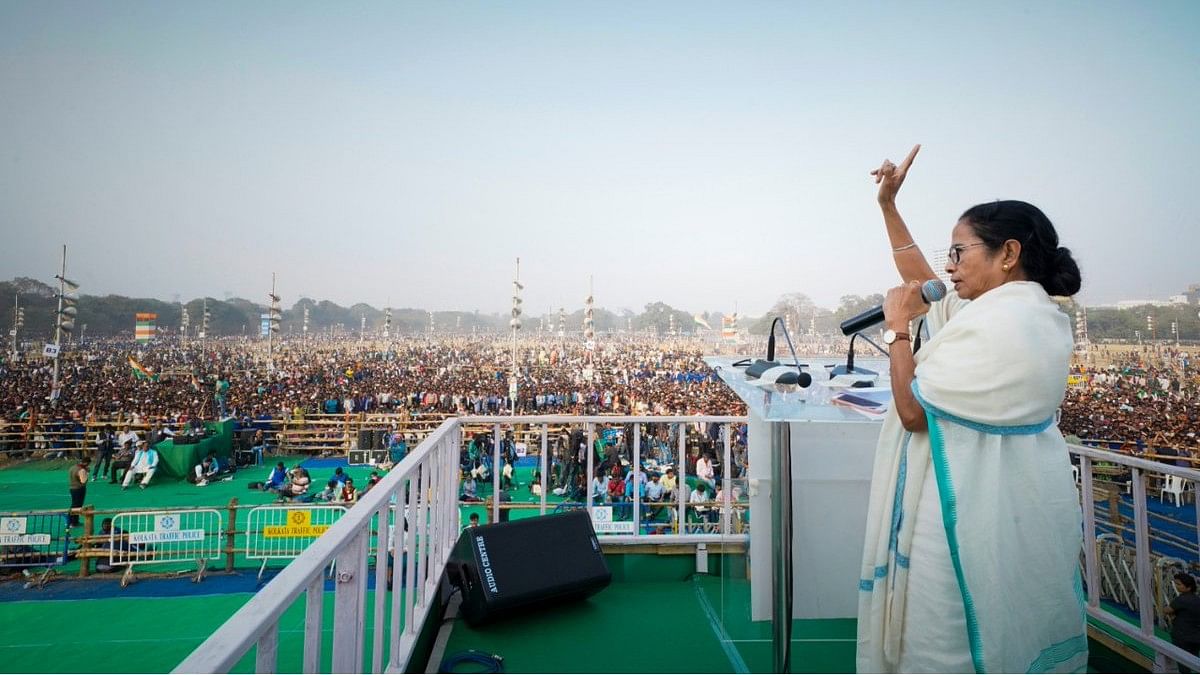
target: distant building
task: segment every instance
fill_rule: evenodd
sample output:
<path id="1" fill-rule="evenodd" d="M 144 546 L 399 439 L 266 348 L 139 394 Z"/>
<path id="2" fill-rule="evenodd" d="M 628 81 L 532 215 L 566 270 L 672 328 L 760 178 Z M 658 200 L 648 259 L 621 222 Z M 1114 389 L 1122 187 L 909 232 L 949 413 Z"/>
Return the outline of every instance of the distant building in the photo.
<path id="1" fill-rule="evenodd" d="M 929 259 L 930 264 L 935 274 L 948 286 L 950 285 L 950 276 L 945 270 L 948 263 L 948 249 L 938 249 L 933 251 Z"/>
<path id="2" fill-rule="evenodd" d="M 1196 283 L 1190 285 L 1183 295 L 1186 297 L 1187 304 L 1192 305 L 1200 304 L 1200 283 Z"/>

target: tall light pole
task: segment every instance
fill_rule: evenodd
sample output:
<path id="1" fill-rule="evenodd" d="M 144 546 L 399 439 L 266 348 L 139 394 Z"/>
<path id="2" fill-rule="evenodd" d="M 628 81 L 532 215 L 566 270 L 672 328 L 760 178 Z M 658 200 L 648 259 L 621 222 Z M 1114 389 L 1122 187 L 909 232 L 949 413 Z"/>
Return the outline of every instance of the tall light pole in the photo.
<path id="1" fill-rule="evenodd" d="M 583 330 L 585 342 L 585 349 L 590 352 L 595 349 L 594 336 L 594 302 L 593 277 L 589 276 L 589 291 L 585 303 L 585 309 L 583 323 Z"/>
<path id="2" fill-rule="evenodd" d="M 60 351 L 63 332 L 70 334 L 74 331 L 74 324 L 77 313 L 78 296 L 76 292 L 80 288 L 78 284 L 66 278 L 66 254 L 67 248 L 64 243 L 62 250 L 61 273 L 55 277 L 59 280 L 58 307 L 56 315 L 56 322 L 54 360 L 50 399 L 54 402 L 59 396 Z"/>
<path id="3" fill-rule="evenodd" d="M 513 284 L 512 306 L 510 324 L 512 340 L 512 351 L 511 376 L 509 390 L 512 414 L 515 414 L 516 401 L 518 390 L 517 352 L 517 331 L 521 328 L 522 302 L 520 293 L 523 288 L 519 281 L 519 256 L 516 260 L 516 269 Z"/>
<path id="4" fill-rule="evenodd" d="M 24 311 L 19 304 L 19 294 L 14 294 L 14 313 L 13 326 L 9 333 L 12 338 L 12 351 L 15 359 L 18 353 L 18 333 L 24 324 Z"/>
<path id="5" fill-rule="evenodd" d="M 278 332 L 281 319 L 280 298 L 276 291 L 276 275 L 273 271 L 272 276 L 272 286 L 269 298 L 271 302 L 268 314 L 268 370 L 273 372 L 273 335 Z"/>

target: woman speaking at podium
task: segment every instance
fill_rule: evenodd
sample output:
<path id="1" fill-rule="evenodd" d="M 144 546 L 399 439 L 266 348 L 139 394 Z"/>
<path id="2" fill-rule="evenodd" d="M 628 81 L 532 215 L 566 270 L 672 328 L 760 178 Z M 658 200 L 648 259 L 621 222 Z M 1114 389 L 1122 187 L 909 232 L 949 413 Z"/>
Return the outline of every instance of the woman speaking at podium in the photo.
<path id="1" fill-rule="evenodd" d="M 1080 508 L 1064 441 L 1054 416 L 1063 399 L 1073 345 L 1069 321 L 1050 296 L 1071 296 L 1080 289 L 1080 270 L 1048 219 L 1036 206 L 1020 201 L 994 201 L 969 208 L 953 226 L 946 270 L 954 286 L 943 300 L 925 305 L 919 284 L 936 276 L 897 211 L 895 198 L 920 147 L 916 146 L 898 167 L 886 160 L 873 174 L 879 187 L 878 197 L 902 285 L 889 291 L 883 303 L 894 401 L 883 424 L 875 461 L 860 585 L 857 657 L 858 672 L 1070 672 L 1084 669 L 1087 659 L 1084 601 L 1078 567 L 1082 536 Z M 916 354 L 912 352 L 912 325 L 922 314 L 931 336 Z"/>

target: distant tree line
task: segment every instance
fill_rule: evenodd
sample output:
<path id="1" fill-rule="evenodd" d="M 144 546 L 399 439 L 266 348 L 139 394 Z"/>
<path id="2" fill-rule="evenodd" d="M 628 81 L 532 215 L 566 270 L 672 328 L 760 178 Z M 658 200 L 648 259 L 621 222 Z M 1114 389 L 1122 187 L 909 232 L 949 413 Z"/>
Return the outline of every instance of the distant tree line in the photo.
<path id="1" fill-rule="evenodd" d="M 184 304 L 149 298 L 83 295 L 79 300 L 76 332 L 96 337 L 133 336 L 135 312 L 157 313 L 156 326 L 171 334 L 178 333 L 183 306 L 188 310 L 191 336 L 197 334 L 206 302 L 210 316 L 208 330 L 212 336 L 257 335 L 266 305 L 239 298 L 197 298 Z M 1087 313 L 1089 337 L 1093 340 L 1113 339 L 1131 341 L 1141 339 L 1174 340 L 1171 323 L 1176 322 L 1179 337 L 1185 341 L 1200 341 L 1200 319 L 1195 305 L 1145 306 L 1130 308 L 1088 308 Z M 766 335 L 773 317 L 784 317 L 794 336 L 814 328 L 818 334 L 833 334 L 844 320 L 883 302 L 882 294 L 842 296 L 836 309 L 820 308 L 802 292 L 782 295 L 765 315 L 756 317 L 738 316 L 738 329 L 753 335 Z M 694 314 L 659 301 L 646 304 L 641 312 L 595 308 L 592 317 L 597 334 L 630 330 L 689 335 L 707 329 L 722 330 L 722 312 L 711 311 Z M 368 334 L 377 334 L 384 328 L 385 310 L 361 303 L 346 308 L 330 301 L 301 298 L 282 312 L 281 330 L 285 334 L 301 334 L 305 307 L 309 311 L 309 334 L 328 333 L 331 329 L 344 335 L 357 335 L 365 317 Z M 21 339 L 46 339 L 53 336 L 56 288 L 34 279 L 20 278 L 0 283 L 0 328 L 6 338 L 14 320 L 13 299 L 17 298 L 25 313 Z M 434 311 L 433 321 L 436 332 L 508 332 L 508 314 L 455 311 Z M 395 308 L 391 309 L 391 334 L 427 333 L 431 324 L 429 311 L 417 308 Z M 523 334 L 535 334 L 543 324 L 547 330 L 559 328 L 560 312 L 556 309 L 544 315 L 525 315 Z M 575 334 L 582 329 L 584 309 L 578 308 L 564 315 L 565 331 Z M 1077 307 L 1070 302 L 1062 308 L 1075 320 Z"/>

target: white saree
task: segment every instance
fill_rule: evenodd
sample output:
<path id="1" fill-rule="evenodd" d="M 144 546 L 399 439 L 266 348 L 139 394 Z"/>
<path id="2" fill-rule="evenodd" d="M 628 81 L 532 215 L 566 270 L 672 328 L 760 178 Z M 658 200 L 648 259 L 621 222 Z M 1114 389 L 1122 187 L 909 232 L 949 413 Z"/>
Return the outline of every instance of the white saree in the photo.
<path id="1" fill-rule="evenodd" d="M 1087 668 L 1087 641 L 1078 563 L 1082 539 L 1081 516 L 1065 443 L 1053 417 L 1064 396 L 1072 343 L 1069 321 L 1036 282 L 1009 282 L 967 303 L 953 294 L 932 306 L 927 320 L 934 335 L 917 354 L 913 391 L 926 413 L 929 432 L 906 433 L 893 408 L 884 420 L 874 467 L 859 597 L 857 669 L 861 672 L 1076 672 Z"/>

